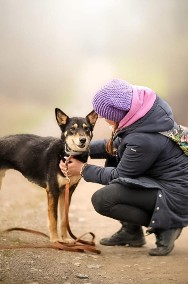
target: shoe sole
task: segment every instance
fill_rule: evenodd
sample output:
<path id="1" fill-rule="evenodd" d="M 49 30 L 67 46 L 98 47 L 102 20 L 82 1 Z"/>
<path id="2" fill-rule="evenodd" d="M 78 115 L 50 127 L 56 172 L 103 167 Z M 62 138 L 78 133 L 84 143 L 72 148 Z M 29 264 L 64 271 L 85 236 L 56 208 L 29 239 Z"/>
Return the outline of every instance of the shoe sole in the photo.
<path id="1" fill-rule="evenodd" d="M 141 247 L 147 243 L 144 241 L 135 241 L 125 242 L 127 243 L 123 242 L 122 243 L 120 242 L 115 243 L 117 242 L 110 242 L 112 243 L 108 242 L 104 242 L 100 241 L 101 246 L 102 245 L 109 246 L 124 246 L 137 247 Z"/>

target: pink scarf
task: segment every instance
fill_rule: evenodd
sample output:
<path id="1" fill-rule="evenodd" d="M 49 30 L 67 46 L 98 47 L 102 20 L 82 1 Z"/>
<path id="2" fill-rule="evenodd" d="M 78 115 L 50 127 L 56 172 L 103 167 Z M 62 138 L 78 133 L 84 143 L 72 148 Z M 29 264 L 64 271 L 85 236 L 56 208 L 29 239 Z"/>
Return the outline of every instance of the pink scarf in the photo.
<path id="1" fill-rule="evenodd" d="M 119 129 L 125 128 L 126 127 L 132 124 L 144 116 L 152 107 L 156 99 L 156 95 L 152 89 L 146 87 L 138 86 L 133 85 L 133 96 L 130 110 L 120 122 L 118 128 Z"/>

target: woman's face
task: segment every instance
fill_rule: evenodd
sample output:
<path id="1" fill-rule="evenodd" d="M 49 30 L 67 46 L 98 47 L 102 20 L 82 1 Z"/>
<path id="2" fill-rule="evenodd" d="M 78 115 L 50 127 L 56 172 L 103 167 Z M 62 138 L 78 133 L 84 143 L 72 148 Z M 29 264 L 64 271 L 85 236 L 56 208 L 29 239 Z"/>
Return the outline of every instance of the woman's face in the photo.
<path id="1" fill-rule="evenodd" d="M 108 126 L 113 126 L 111 127 L 115 126 L 116 122 L 112 121 L 113 120 L 106 119 L 103 117 L 99 115 L 98 117 L 104 119 L 105 119 L 105 121 L 110 125 Z"/>
<path id="2" fill-rule="evenodd" d="M 111 120 L 107 119 L 104 120 L 111 126 L 114 126 L 115 124 L 115 122 Z"/>

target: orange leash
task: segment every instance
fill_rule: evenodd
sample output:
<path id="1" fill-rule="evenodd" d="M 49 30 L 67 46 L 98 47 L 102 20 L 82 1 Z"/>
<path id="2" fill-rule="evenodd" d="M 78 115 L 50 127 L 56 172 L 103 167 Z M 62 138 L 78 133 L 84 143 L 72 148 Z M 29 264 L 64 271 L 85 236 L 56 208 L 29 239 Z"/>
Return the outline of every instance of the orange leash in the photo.
<path id="1" fill-rule="evenodd" d="M 68 251 L 81 252 L 88 251 L 99 254 L 101 253 L 101 251 L 95 248 L 95 241 L 94 243 L 95 236 L 92 232 L 86 233 L 80 236 L 81 237 L 76 237 L 72 232 L 70 228 L 68 215 L 69 211 L 69 191 L 70 185 L 68 177 L 65 189 L 65 208 L 66 226 L 70 236 L 75 240 L 72 243 L 58 242 L 46 244 L 37 245 L 33 244 L 24 244 L 15 246 L 7 245 L 0 245 L 0 250 L 10 249 L 31 248 L 49 248 Z M 34 230 L 25 228 L 15 227 L 13 228 L 9 228 L 3 232 L 20 231 L 27 232 L 45 237 L 49 239 L 48 235 L 39 231 Z M 86 241 L 82 239 L 86 234 L 90 234 L 92 236 L 92 240 L 90 241 Z"/>
<path id="2" fill-rule="evenodd" d="M 67 181 L 65 189 L 65 212 L 66 226 L 69 234 L 75 241 L 75 243 L 79 241 L 79 242 L 84 244 L 88 244 L 92 246 L 95 246 L 94 239 L 95 239 L 95 235 L 91 232 L 86 233 L 81 236 L 78 238 L 73 234 L 70 228 L 68 215 L 69 209 L 69 181 Z M 86 235 L 89 234 L 92 236 L 92 240 L 93 241 L 89 242 L 81 239 Z"/>

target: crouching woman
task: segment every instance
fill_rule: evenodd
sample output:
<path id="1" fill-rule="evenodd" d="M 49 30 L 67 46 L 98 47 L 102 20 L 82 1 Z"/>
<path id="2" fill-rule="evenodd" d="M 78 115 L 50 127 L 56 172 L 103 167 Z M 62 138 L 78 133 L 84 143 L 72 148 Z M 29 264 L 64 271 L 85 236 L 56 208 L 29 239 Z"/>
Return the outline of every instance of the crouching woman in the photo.
<path id="1" fill-rule="evenodd" d="M 123 80 L 114 79 L 100 89 L 95 95 L 93 99 L 93 109 L 102 117 L 114 128 L 113 137 L 110 143 L 106 144 L 106 140 L 93 141 L 91 145 L 91 158 L 108 158 L 112 155 L 115 155 L 117 160 L 117 166 L 113 167 L 101 167 L 96 165 L 84 164 L 71 157 L 68 167 L 69 176 L 81 173 L 84 179 L 88 182 L 98 183 L 104 186 L 93 194 L 92 199 L 93 206 L 98 213 L 111 218 L 134 225 L 147 227 L 148 233 L 154 233 L 156 237 L 156 248 L 150 249 L 149 254 L 153 256 L 162 256 L 167 255 L 173 250 L 175 241 L 179 236 L 183 227 L 187 226 L 188 222 L 188 158 L 176 143 L 161 133 L 169 130 L 176 126 L 170 106 L 152 90 L 146 87 L 132 85 Z M 61 162 L 60 167 L 63 172 L 67 171 L 65 163 Z"/>

